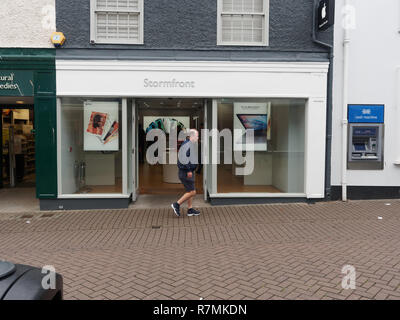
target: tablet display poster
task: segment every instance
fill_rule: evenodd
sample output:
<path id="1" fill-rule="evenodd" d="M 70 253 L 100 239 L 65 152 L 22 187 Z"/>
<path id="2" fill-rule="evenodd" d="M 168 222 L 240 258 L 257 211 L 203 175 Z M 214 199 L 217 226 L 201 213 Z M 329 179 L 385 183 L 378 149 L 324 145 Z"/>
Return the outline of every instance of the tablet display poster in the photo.
<path id="1" fill-rule="evenodd" d="M 119 151 L 119 141 L 118 137 L 119 133 L 119 106 L 118 102 L 108 102 L 86 101 L 84 103 L 84 121 L 83 125 L 84 131 L 84 151 Z"/>
<path id="2" fill-rule="evenodd" d="M 153 129 L 159 129 L 163 130 L 166 134 L 170 134 L 176 128 L 178 135 L 180 131 L 190 127 L 190 117 L 175 117 L 153 116 L 144 116 L 143 119 L 144 129 L 147 133 Z"/>
<path id="3" fill-rule="evenodd" d="M 271 140 L 271 103 L 251 103 L 239 102 L 234 104 L 234 126 L 233 124 L 234 132 L 234 151 L 244 151 L 248 150 L 261 151 L 267 151 L 267 140 Z M 254 130 L 254 144 L 246 144 L 246 129 Z"/>

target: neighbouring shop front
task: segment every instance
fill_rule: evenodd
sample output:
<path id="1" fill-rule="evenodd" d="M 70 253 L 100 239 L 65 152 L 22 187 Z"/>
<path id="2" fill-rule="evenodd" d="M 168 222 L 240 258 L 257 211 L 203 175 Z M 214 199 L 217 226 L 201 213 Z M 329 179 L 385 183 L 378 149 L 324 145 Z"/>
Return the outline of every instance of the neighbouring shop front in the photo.
<path id="1" fill-rule="evenodd" d="M 55 50 L 47 49 L 16 49 L 0 49 L 0 145 L 0 188 L 16 188 L 23 187 L 36 189 L 36 196 L 40 199 L 46 199 L 57 198 L 56 126 L 56 99 L 55 64 Z"/>
<path id="2" fill-rule="evenodd" d="M 165 123 L 175 121 L 184 127 L 203 129 L 216 129 L 220 132 L 227 129 L 233 132 L 232 141 L 227 144 L 217 135 L 210 135 L 203 139 L 202 158 L 206 160 L 201 173 L 201 185 L 205 200 L 210 200 L 212 204 L 265 202 L 278 200 L 283 201 L 303 201 L 309 199 L 323 199 L 325 195 L 325 153 L 328 62 L 280 63 L 210 62 L 173 62 L 57 60 L 57 188 L 53 188 L 57 195 L 54 199 L 43 199 L 41 203 L 42 209 L 109 208 L 122 208 L 141 195 L 141 190 L 149 190 L 148 186 L 141 187 L 141 180 L 146 179 L 146 167 L 141 165 L 141 137 L 151 123 L 158 123 L 167 132 Z M 261 124 L 260 132 L 255 131 L 253 169 L 244 175 L 237 172 L 247 165 L 243 161 L 247 148 L 241 134 L 242 129 L 253 129 Z M 164 167 L 158 171 L 147 171 L 147 177 L 159 175 L 163 182 L 173 178 L 172 167 Z M 232 161 L 223 161 L 231 156 Z"/>

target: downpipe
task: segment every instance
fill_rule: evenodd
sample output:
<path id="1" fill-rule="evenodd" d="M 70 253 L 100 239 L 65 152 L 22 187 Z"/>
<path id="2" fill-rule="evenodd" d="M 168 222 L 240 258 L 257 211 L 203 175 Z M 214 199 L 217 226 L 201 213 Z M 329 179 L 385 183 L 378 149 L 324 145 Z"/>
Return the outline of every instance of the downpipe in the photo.
<path id="1" fill-rule="evenodd" d="M 343 47 L 343 70 L 342 93 L 343 93 L 342 100 L 342 201 L 347 202 L 347 151 L 348 129 L 348 120 L 347 116 L 348 110 L 348 87 L 349 65 L 349 55 L 350 37 L 349 30 L 345 24 L 344 28 Z M 346 8 L 350 1 L 345 0 L 344 4 Z"/>

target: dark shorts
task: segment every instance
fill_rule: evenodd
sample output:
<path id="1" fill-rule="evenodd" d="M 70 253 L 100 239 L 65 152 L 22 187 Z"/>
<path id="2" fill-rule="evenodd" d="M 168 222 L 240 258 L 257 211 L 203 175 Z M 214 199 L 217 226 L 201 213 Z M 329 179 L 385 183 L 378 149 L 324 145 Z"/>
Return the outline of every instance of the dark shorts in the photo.
<path id="1" fill-rule="evenodd" d="M 187 172 L 185 171 L 179 170 L 179 178 L 183 185 L 187 193 L 195 190 L 195 173 L 193 172 L 192 178 L 189 179 L 187 176 Z"/>

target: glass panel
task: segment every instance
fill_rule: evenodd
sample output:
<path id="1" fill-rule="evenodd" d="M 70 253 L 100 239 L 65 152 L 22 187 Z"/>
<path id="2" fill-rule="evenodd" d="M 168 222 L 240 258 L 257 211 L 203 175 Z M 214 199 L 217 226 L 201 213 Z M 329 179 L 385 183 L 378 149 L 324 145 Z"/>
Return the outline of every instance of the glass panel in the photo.
<path id="1" fill-rule="evenodd" d="M 222 7 L 222 11 L 225 12 L 232 12 L 233 8 L 233 0 L 223 0 Z"/>
<path id="2" fill-rule="evenodd" d="M 231 20 L 232 20 L 230 16 L 223 16 L 222 19 L 222 40 L 226 42 L 228 42 L 232 41 L 232 24 Z"/>
<path id="3" fill-rule="evenodd" d="M 218 129 L 220 133 L 227 128 L 231 134 L 231 140 L 224 138 L 219 139 L 219 148 L 220 160 L 217 171 L 218 177 L 217 193 L 304 193 L 304 162 L 305 140 L 305 107 L 306 101 L 301 99 L 223 99 L 218 101 Z M 254 141 L 246 141 L 245 129 L 253 131 Z"/>
<path id="4" fill-rule="evenodd" d="M 97 9 L 104 10 L 113 10 L 117 11 L 118 9 L 122 9 L 126 10 L 129 9 L 133 11 L 138 11 L 139 9 L 139 0 L 97 0 Z"/>
<path id="5" fill-rule="evenodd" d="M 242 40 L 242 17 L 238 16 L 233 16 L 232 19 L 232 41 L 237 42 L 241 42 Z"/>
<path id="6" fill-rule="evenodd" d="M 263 30 L 261 29 L 257 29 L 253 30 L 253 41 L 256 42 L 262 42 L 263 40 Z"/>
<path id="7" fill-rule="evenodd" d="M 264 19 L 264 17 L 262 16 L 254 16 L 252 19 L 253 24 L 253 28 L 256 29 L 263 29 Z"/>
<path id="8" fill-rule="evenodd" d="M 134 112 L 133 107 L 134 109 L 134 101 L 130 100 L 129 100 L 127 104 L 127 140 L 128 150 L 127 154 L 128 158 L 127 178 L 128 188 L 127 190 L 130 195 L 133 191 L 133 176 L 135 168 L 135 166 L 134 155 L 131 153 L 136 149 L 133 137 L 133 133 L 135 129 L 133 113 Z"/>
<path id="9" fill-rule="evenodd" d="M 263 35 L 264 29 L 263 25 L 264 17 L 256 15 L 222 15 L 222 41 L 229 42 L 259 43 L 263 42 Z"/>
<path id="10" fill-rule="evenodd" d="M 233 10 L 231 11 L 236 12 L 242 12 L 243 10 L 243 3 L 245 1 L 240 0 L 233 0 Z M 252 0 L 245 0 L 246 3 L 247 2 Z"/>
<path id="11" fill-rule="evenodd" d="M 242 25 L 243 29 L 242 30 L 243 42 L 252 42 L 253 40 L 253 19 L 250 17 L 244 17 L 242 20 Z"/>
<path id="12" fill-rule="evenodd" d="M 206 176 L 207 190 L 210 193 L 215 193 L 216 191 L 216 186 L 213 185 L 213 179 L 212 150 L 212 138 L 209 134 L 207 142 L 208 150 L 208 163 L 204 166 L 207 166 L 206 172 Z M 206 109 L 207 107 L 207 129 L 212 131 L 213 127 L 213 119 L 214 115 L 213 110 L 213 99 L 212 101 L 211 99 L 207 101 Z"/>
<path id="13" fill-rule="evenodd" d="M 139 35 L 139 18 L 137 14 L 121 13 L 97 13 L 97 36 L 99 40 L 104 40 L 111 39 L 116 40 L 120 39 L 124 40 L 131 39 L 137 40 Z"/>
<path id="14" fill-rule="evenodd" d="M 61 98 L 61 125 L 60 129 L 61 139 L 61 176 L 62 194 L 103 194 L 122 193 L 122 137 L 121 132 L 122 106 L 121 99 L 104 99 L 100 100 L 85 98 Z"/>
<path id="15" fill-rule="evenodd" d="M 2 148 L 0 151 L 0 175 L 0 189 L 2 184 L 7 187 L 12 186 L 22 187 L 25 186 L 35 186 L 35 137 L 32 131 L 34 128 L 34 114 L 33 109 L 0 109 L 0 146 L 2 143 Z M 10 171 L 10 167 L 15 169 Z"/>
<path id="16" fill-rule="evenodd" d="M 264 4 L 264 0 L 223 0 L 222 7 L 222 12 L 226 12 L 247 13 L 261 13 L 263 12 Z"/>
<path id="17" fill-rule="evenodd" d="M 254 0 L 254 9 L 253 7 L 254 12 L 261 13 L 264 11 L 264 0 Z"/>
<path id="18" fill-rule="evenodd" d="M 243 12 L 253 12 L 253 8 L 254 0 L 248 0 L 246 1 L 242 1 L 243 3 Z"/>

